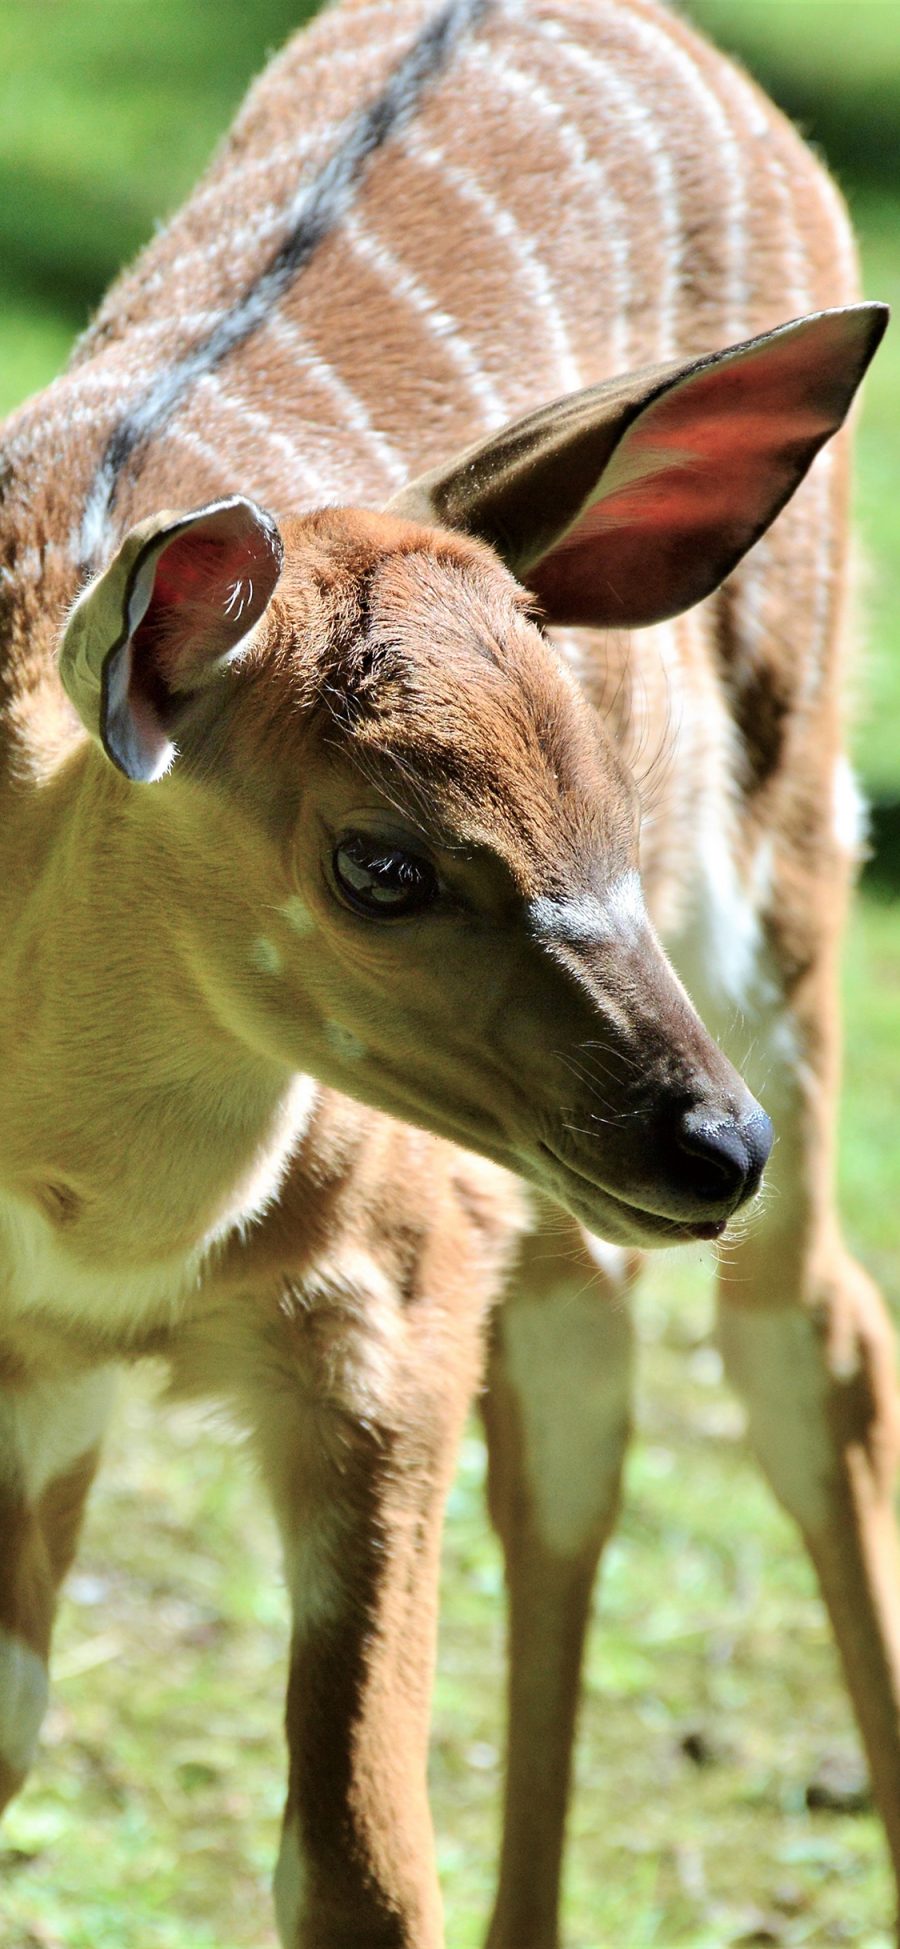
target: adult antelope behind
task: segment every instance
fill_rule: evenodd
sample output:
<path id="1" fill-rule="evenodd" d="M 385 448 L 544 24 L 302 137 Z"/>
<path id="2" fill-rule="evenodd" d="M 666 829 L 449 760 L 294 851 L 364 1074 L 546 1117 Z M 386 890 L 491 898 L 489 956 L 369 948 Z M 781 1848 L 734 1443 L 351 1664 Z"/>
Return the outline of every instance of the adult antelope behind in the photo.
<path id="1" fill-rule="evenodd" d="M 463 1416 L 480 1377 L 485 1314 L 509 1283 L 490 1358 L 491 1499 L 510 1567 L 512 1677 L 507 1822 L 492 1949 L 548 1949 L 557 1940 L 557 1884 L 580 1645 L 596 1561 L 614 1515 L 628 1422 L 629 1324 L 621 1296 L 641 1246 L 717 1236 L 756 1189 L 778 1124 L 768 1205 L 735 1242 L 722 1277 L 722 1343 L 764 1467 L 809 1544 L 834 1623 L 895 1857 L 900 1855 L 896 1568 L 889 1502 L 895 1431 L 890 1346 L 879 1301 L 841 1244 L 833 1202 L 836 943 L 853 844 L 837 704 L 846 529 L 846 444 L 836 433 L 884 325 L 880 309 L 860 305 L 847 223 L 828 179 L 753 86 L 650 0 L 455 0 L 443 9 L 344 1 L 271 65 L 196 195 L 114 289 L 62 379 L 3 428 L 0 1188 L 0 1501 L 0 1782 L 10 1795 L 27 1772 L 43 1708 L 52 1610 L 97 1460 L 115 1364 L 152 1352 L 167 1359 L 176 1393 L 223 1398 L 249 1432 L 280 1523 L 294 1619 L 288 1706 L 291 1779 L 275 1892 L 281 1939 L 293 1949 L 440 1944 L 425 1765 L 441 1510 Z M 725 1054 L 738 1010 L 756 1038 L 747 1082 Z"/>

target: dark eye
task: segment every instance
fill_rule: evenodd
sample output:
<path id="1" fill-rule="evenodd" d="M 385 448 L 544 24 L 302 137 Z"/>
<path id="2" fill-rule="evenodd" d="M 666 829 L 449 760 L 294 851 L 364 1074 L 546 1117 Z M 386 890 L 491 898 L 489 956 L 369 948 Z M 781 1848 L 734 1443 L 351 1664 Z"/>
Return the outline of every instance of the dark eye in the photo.
<path id="1" fill-rule="evenodd" d="M 347 838 L 336 847 L 333 857 L 335 879 L 347 902 L 363 915 L 379 918 L 403 916 L 422 910 L 435 900 L 439 891 L 437 876 L 429 861 L 376 838 L 360 834 Z"/>

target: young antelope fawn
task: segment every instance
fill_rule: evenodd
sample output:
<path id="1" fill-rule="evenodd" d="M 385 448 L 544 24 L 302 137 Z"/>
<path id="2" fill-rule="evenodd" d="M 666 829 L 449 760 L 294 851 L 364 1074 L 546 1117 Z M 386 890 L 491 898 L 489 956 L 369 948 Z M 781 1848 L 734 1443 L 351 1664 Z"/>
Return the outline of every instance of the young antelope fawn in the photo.
<path id="1" fill-rule="evenodd" d="M 837 1635 L 886 1827 L 900 1861 L 899 1586 L 889 1500 L 896 1427 L 889 1337 L 879 1299 L 842 1246 L 833 1202 L 837 939 L 854 842 L 839 721 L 848 452 L 837 432 L 885 323 L 881 309 L 860 304 L 847 222 L 827 176 L 752 85 L 652 0 L 343 0 L 272 63 L 194 197 L 112 291 L 62 379 L 3 428 L 0 1190 L 0 1784 L 8 1797 L 26 1775 L 42 1715 L 53 1609 L 98 1457 L 116 1364 L 162 1355 L 178 1396 L 219 1396 L 247 1429 L 278 1518 L 294 1617 L 287 1713 L 291 1773 L 275 1893 L 281 1940 L 292 1949 L 435 1948 L 443 1940 L 424 1781 L 441 1515 L 462 1421 L 480 1378 L 487 1309 L 509 1289 L 492 1341 L 487 1415 L 492 1512 L 508 1556 L 512 1661 L 506 1831 L 491 1949 L 552 1949 L 581 1640 L 596 1563 L 614 1517 L 629 1416 L 630 1327 L 622 1295 L 643 1247 L 717 1236 L 757 1189 L 777 1126 L 772 1199 L 735 1242 L 721 1274 L 722 1346 L 762 1464 L 809 1545 Z M 745 1081 L 729 1061 L 738 1011 L 755 1039 Z M 639 790 L 655 770 L 652 817 Z"/>

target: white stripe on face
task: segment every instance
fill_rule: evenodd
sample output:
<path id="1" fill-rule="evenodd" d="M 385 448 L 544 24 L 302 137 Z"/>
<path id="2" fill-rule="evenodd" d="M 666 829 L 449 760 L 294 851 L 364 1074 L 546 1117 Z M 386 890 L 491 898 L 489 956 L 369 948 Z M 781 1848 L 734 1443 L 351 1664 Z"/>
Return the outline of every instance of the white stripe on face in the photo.
<path id="1" fill-rule="evenodd" d="M 529 903 L 529 913 L 532 929 L 541 939 L 562 939 L 582 946 L 636 939 L 647 919 L 639 875 L 633 870 L 616 880 L 604 895 L 578 894 L 567 900 L 541 896 Z"/>

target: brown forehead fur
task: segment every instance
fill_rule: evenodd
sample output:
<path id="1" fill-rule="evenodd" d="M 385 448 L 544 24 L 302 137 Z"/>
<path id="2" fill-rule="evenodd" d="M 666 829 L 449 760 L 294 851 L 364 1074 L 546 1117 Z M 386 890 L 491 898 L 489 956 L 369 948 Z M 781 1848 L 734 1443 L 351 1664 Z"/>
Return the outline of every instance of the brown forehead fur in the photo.
<path id="1" fill-rule="evenodd" d="M 311 737 L 353 766 L 424 830 L 434 830 L 429 808 L 440 785 L 441 836 L 501 852 L 524 887 L 550 855 L 583 864 L 600 848 L 613 864 L 627 849 L 631 825 L 631 792 L 626 773 L 551 647 L 529 618 L 529 599 L 491 550 L 468 537 L 358 510 L 340 509 L 281 523 L 286 555 L 281 579 L 247 670 L 237 672 L 236 711 L 216 741 L 220 758 L 253 768 L 273 764 L 297 788 Z"/>

